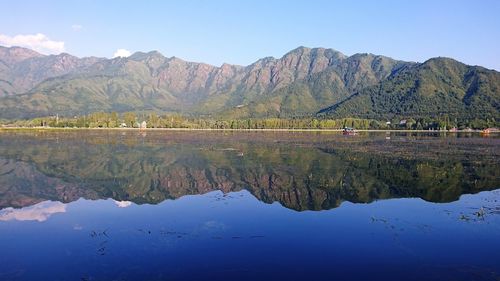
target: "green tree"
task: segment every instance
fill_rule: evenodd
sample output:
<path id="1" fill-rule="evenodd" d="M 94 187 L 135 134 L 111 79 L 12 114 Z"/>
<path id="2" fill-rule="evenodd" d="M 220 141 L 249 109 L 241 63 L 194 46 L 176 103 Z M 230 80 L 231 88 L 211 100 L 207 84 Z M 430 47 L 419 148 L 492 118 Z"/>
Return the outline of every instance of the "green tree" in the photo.
<path id="1" fill-rule="evenodd" d="M 128 112 L 124 113 L 124 122 L 130 127 L 134 127 L 136 123 L 136 118 L 137 120 L 136 114 L 133 112 Z"/>

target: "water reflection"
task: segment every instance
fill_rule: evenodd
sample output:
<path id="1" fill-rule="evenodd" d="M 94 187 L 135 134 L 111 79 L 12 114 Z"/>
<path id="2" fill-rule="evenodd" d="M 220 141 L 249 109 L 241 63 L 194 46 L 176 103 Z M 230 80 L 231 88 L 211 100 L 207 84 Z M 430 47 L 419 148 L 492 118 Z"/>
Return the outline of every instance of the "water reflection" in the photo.
<path id="1" fill-rule="evenodd" d="M 121 208 L 126 208 L 132 205 L 133 203 L 129 201 L 119 201 L 113 200 L 116 205 L 117 206 Z"/>
<path id="2" fill-rule="evenodd" d="M 0 133 L 0 267 L 0 280 L 344 280 L 498 280 L 500 273 L 498 258 L 500 226 L 500 190 L 488 191 L 499 187 L 499 138 L 490 138 L 403 134 L 372 134 L 345 138 L 339 134 L 283 133 L 190 133 L 150 132 L 142 136 L 133 132 L 79 131 L 78 132 Z"/>
<path id="3" fill-rule="evenodd" d="M 265 203 L 278 202 L 288 208 L 296 210 L 320 210 L 336 208 L 344 201 L 366 203 L 381 199 L 408 197 L 417 197 L 434 202 L 450 202 L 458 199 L 463 194 L 499 188 L 499 139 L 463 138 L 405 134 L 393 134 L 391 140 L 387 140 L 385 134 L 371 135 L 349 138 L 333 134 L 296 134 L 242 133 L 229 135 L 218 133 L 178 133 L 152 132 L 145 136 L 132 133 L 100 132 L 79 133 L 3 133 L 0 142 L 0 208 L 29 206 L 46 200 L 53 200 L 68 203 L 80 198 L 95 199 L 113 198 L 121 208 L 132 204 L 154 204 L 192 194 L 202 194 L 219 189 L 225 193 L 245 189 Z"/>
<path id="4" fill-rule="evenodd" d="M 0 224 L 2 254 L 0 258 L 0 279 L 5 280 L 254 280 L 332 280 L 332 270 L 340 280 L 496 280 L 500 275 L 500 266 L 496 258 L 499 246 L 500 216 L 489 214 L 479 218 L 475 213 L 483 206 L 494 207 L 500 195 L 499 191 L 485 192 L 474 195 L 463 195 L 460 201 L 436 205 L 416 198 L 378 201 L 372 204 L 357 204 L 346 202 L 337 210 L 322 212 L 297 212 L 284 208 L 277 203 L 265 204 L 246 191 L 226 193 L 215 191 L 202 195 L 188 196 L 154 205 L 131 205 L 126 209 L 119 208 L 113 200 L 78 200 L 68 204 L 66 214 L 52 217 L 43 223 Z"/>
<path id="5" fill-rule="evenodd" d="M 66 212 L 66 205 L 60 202 L 46 201 L 31 206 L 25 207 L 19 209 L 15 209 L 11 207 L 0 210 L 0 221 L 8 221 L 12 220 L 23 221 L 33 221 L 44 222 L 51 216 L 58 213 L 62 213 Z"/>

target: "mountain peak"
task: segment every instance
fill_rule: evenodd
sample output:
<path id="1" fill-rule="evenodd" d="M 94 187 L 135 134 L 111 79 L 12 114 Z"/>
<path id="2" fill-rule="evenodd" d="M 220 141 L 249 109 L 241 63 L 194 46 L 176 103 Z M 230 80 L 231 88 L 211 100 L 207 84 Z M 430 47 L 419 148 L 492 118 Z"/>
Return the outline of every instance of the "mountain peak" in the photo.
<path id="1" fill-rule="evenodd" d="M 0 60 L 1 60 L 8 64 L 14 64 L 30 58 L 39 57 L 44 57 L 44 55 L 30 49 L 25 48 L 16 46 L 10 47 L 6 47 L 0 46 Z"/>
<path id="2" fill-rule="evenodd" d="M 300 46 L 284 54 L 283 57 L 286 57 L 292 55 L 297 55 L 307 53 L 308 53 L 313 49 L 304 46 Z"/>
<path id="3" fill-rule="evenodd" d="M 129 57 L 127 58 L 134 60 L 140 61 L 153 58 L 165 58 L 159 51 L 153 50 L 154 51 L 146 52 L 139 52 L 141 51 L 136 52 Z"/>
<path id="4" fill-rule="evenodd" d="M 462 63 L 452 58 L 446 57 L 434 57 L 436 58 L 431 58 L 422 63 L 422 65 L 441 65 L 450 64 L 454 64 L 459 63 L 457 64 L 462 64 Z"/>
<path id="5" fill-rule="evenodd" d="M 319 56 L 323 56 L 329 58 L 338 58 L 336 59 L 343 58 L 348 58 L 344 54 L 334 49 L 328 48 L 316 47 L 318 48 L 311 48 L 303 46 L 300 46 L 288 52 L 284 55 L 283 55 L 282 59 L 294 56 L 298 56 L 307 55 L 312 57 L 310 58 L 313 58 Z"/>

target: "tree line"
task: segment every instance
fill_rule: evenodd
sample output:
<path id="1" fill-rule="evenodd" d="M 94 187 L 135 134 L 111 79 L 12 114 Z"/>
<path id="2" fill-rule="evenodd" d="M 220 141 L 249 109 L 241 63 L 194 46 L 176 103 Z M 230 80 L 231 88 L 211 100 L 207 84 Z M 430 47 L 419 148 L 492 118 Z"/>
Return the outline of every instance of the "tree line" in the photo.
<path id="1" fill-rule="evenodd" d="M 330 119 L 326 118 L 259 118 L 237 119 L 224 119 L 189 117 L 176 114 L 138 113 L 132 112 L 118 113 L 97 112 L 78 116 L 68 117 L 53 116 L 42 117 L 26 120 L 3 121 L 1 125 L 6 125 L 22 127 L 48 127 L 71 128 L 138 128 L 144 120 L 149 128 L 180 128 L 203 129 L 341 129 L 347 127 L 358 129 L 396 129 L 419 130 L 448 130 L 452 128 L 463 129 L 469 128 L 474 129 L 482 129 L 490 127 L 496 127 L 500 124 L 494 119 L 485 119 L 457 120 L 444 115 L 437 118 L 431 118 L 379 120 L 355 118 Z"/>

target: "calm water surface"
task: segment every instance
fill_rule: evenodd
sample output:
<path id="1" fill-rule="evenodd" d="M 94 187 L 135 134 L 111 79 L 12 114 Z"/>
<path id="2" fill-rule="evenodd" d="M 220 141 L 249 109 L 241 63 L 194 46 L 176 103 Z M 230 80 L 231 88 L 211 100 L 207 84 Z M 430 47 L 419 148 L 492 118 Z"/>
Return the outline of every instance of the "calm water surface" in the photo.
<path id="1" fill-rule="evenodd" d="M 141 132 L 131 131 L 0 132 L 0 280 L 500 280 L 500 138 L 475 135 L 378 133 L 344 136 L 337 133 L 179 132 Z"/>

